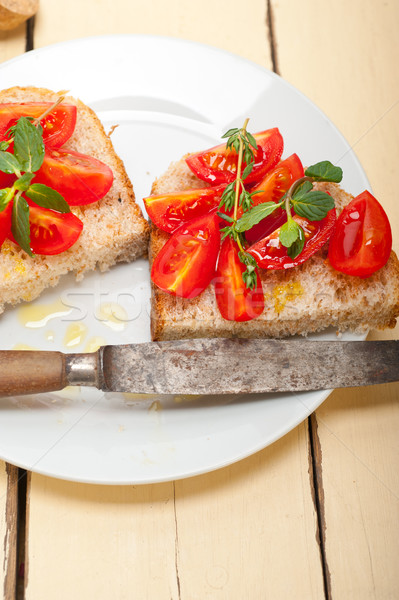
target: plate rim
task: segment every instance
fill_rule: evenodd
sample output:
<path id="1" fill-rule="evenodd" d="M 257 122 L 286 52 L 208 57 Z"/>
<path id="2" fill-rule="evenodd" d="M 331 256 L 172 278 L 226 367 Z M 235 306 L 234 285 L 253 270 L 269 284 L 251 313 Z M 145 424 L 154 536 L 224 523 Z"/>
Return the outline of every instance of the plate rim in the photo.
<path id="1" fill-rule="evenodd" d="M 169 36 L 149 34 L 105 34 L 101 35 L 95 35 L 66 40 L 33 49 L 0 64 L 0 72 L 5 68 L 10 68 L 13 64 L 26 61 L 27 57 L 38 56 L 47 56 L 53 49 L 87 44 L 110 43 L 115 40 L 138 40 L 144 39 L 149 43 L 153 42 L 157 44 L 164 42 L 171 43 L 176 45 L 191 46 L 224 56 L 247 65 L 265 75 L 276 80 L 282 85 L 287 87 L 309 105 L 333 127 L 335 133 L 349 150 L 355 163 L 368 185 L 368 189 L 372 190 L 367 177 L 356 154 L 343 134 L 325 113 L 305 94 L 281 76 L 268 68 L 247 58 L 226 50 L 202 42 Z M 91 484 L 110 485 L 142 485 L 156 483 L 167 482 L 205 474 L 234 464 L 249 457 L 265 448 L 284 436 L 308 418 L 310 414 L 323 403 L 333 390 L 319 391 L 317 399 L 299 418 L 286 423 L 265 441 L 250 447 L 245 453 L 241 452 L 238 457 L 234 455 L 231 459 L 222 461 L 210 467 L 199 468 L 173 475 L 167 474 L 163 477 L 150 477 L 144 480 L 138 480 L 130 477 L 126 479 L 122 478 L 112 480 L 108 477 L 104 479 L 86 478 L 77 476 L 73 477 L 44 468 L 28 466 L 17 461 L 13 461 L 6 457 L 1 459 L 39 474 L 67 481 Z M 357 337 L 363 340 L 367 334 Z"/>

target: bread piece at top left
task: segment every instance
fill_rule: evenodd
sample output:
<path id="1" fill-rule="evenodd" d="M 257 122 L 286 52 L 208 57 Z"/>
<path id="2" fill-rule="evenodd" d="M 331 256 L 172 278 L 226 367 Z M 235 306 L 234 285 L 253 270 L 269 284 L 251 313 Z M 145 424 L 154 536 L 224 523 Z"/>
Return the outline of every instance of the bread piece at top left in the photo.
<path id="1" fill-rule="evenodd" d="M 13 242 L 6 240 L 0 249 L 0 313 L 4 311 L 5 306 L 9 304 L 14 305 L 22 301 L 29 301 L 38 297 L 44 289 L 57 284 L 61 276 L 71 271 L 75 271 L 77 280 L 81 280 L 86 271 L 98 269 L 104 272 L 117 262 L 129 262 L 147 254 L 149 228 L 136 201 L 132 185 L 128 177 L 122 161 L 116 154 L 111 141 L 95 113 L 80 101 L 68 96 L 63 102 L 77 105 L 77 119 L 75 131 L 62 148 L 89 155 L 108 165 L 113 172 L 114 178 L 112 186 L 106 195 L 99 201 L 88 205 L 71 207 L 72 212 L 83 222 L 83 230 L 77 242 L 69 249 L 60 254 L 51 256 L 37 255 L 31 257 Z M 46 89 L 30 87 L 14 87 L 0 92 L 0 103 L 47 102 L 54 103 L 60 95 Z"/>

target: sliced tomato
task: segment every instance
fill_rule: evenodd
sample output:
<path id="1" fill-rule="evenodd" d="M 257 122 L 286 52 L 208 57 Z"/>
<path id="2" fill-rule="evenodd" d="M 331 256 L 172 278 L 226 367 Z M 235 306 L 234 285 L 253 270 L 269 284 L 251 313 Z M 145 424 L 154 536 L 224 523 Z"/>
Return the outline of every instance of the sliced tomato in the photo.
<path id="1" fill-rule="evenodd" d="M 225 143 L 210 149 L 190 155 L 186 160 L 189 167 L 195 174 L 199 178 L 213 185 L 223 184 L 228 184 L 236 178 L 238 155 L 234 150 L 227 150 Z M 255 152 L 255 163 L 252 171 L 245 181 L 247 183 L 258 181 L 279 162 L 283 151 L 283 139 L 277 127 L 254 135 L 258 148 Z M 246 167 L 244 161 L 242 171 Z"/>
<path id="2" fill-rule="evenodd" d="M 366 190 L 350 202 L 339 215 L 334 233 L 330 241 L 328 257 L 333 268 L 344 273 L 365 278 L 381 268 L 387 263 L 391 252 L 392 244 L 392 234 L 388 218 L 383 208 L 374 196 Z"/>
<path id="3" fill-rule="evenodd" d="M 7 174 L 1 171 L 0 172 L 0 189 L 11 187 L 16 179 L 16 176 L 13 174 Z"/>
<path id="4" fill-rule="evenodd" d="M 42 166 L 36 174 L 34 182 L 45 184 L 59 192 L 71 206 L 90 204 L 99 200 L 109 191 L 113 181 L 113 173 L 107 165 L 92 157 L 70 150 L 63 149 L 47 148 Z"/>
<path id="5" fill-rule="evenodd" d="M 204 291 L 211 281 L 215 273 L 216 263 L 220 246 L 219 220 L 215 212 L 193 219 L 175 231 L 157 255 L 152 266 L 151 275 L 152 281 L 160 288 L 170 294 L 186 298 L 192 298 Z"/>
<path id="6" fill-rule="evenodd" d="M 304 262 L 325 244 L 330 237 L 334 229 L 336 221 L 336 213 L 335 208 L 330 210 L 325 218 L 319 221 L 310 221 L 295 214 L 293 215 L 293 219 L 301 226 L 305 234 L 305 244 L 303 250 L 295 259 L 291 259 L 287 253 L 287 248 L 282 245 L 279 239 L 279 228 L 254 244 L 247 249 L 247 252 L 254 257 L 259 267 L 265 269 L 278 270 L 292 268 Z"/>
<path id="7" fill-rule="evenodd" d="M 9 235 L 11 231 L 11 224 L 12 208 L 13 204 L 11 200 L 7 205 L 4 210 L 0 212 L 0 248 L 5 240 Z"/>
<path id="8" fill-rule="evenodd" d="M 39 207 L 30 203 L 29 215 L 31 244 L 31 249 L 34 254 L 49 255 L 55 255 L 65 251 L 73 245 L 78 240 L 83 228 L 83 223 L 77 216 L 72 213 L 60 213 L 52 210 Z"/>
<path id="9" fill-rule="evenodd" d="M 260 279 L 259 274 L 256 273 L 257 280 L 256 287 L 252 290 L 247 287 L 243 280 L 242 275 L 246 268 L 244 264 L 239 260 L 238 254 L 239 250 L 237 244 L 228 236 L 223 242 L 221 248 L 215 281 L 215 295 L 219 310 L 224 319 L 232 321 L 249 321 L 259 316 L 264 311 L 264 296 Z"/>
<path id="10" fill-rule="evenodd" d="M 298 155 L 294 154 L 282 161 L 269 173 L 264 177 L 262 181 L 253 188 L 251 192 L 258 192 L 252 198 L 253 202 L 253 206 L 269 201 L 279 202 L 283 196 L 289 189 L 293 182 L 304 176 L 304 170 Z M 245 234 L 247 241 L 252 244 L 268 235 L 281 226 L 286 219 L 286 213 L 281 207 L 268 217 L 264 219 L 249 230 Z"/>
<path id="11" fill-rule="evenodd" d="M 43 128 L 43 140 L 47 146 L 60 146 L 66 142 L 71 136 L 75 128 L 77 113 L 77 109 L 75 105 L 61 103 L 40 121 Z M 18 119 L 22 116 L 37 118 L 52 106 L 52 103 L 46 103 L 33 102 L 29 103 L 6 103 L 0 104 L 0 139 L 4 139 L 7 131 L 11 126 L 15 125 Z"/>
<path id="12" fill-rule="evenodd" d="M 208 213 L 219 205 L 225 185 L 210 188 L 202 188 L 151 196 L 144 198 L 145 207 L 150 218 L 157 227 L 167 232 L 172 233 L 183 224 L 192 219 Z"/>

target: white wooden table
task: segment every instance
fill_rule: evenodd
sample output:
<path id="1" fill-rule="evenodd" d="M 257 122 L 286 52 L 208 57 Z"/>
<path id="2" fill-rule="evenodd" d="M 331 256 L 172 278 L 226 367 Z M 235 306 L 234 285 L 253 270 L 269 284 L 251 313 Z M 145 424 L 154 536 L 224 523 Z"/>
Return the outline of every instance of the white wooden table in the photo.
<path id="1" fill-rule="evenodd" d="M 308 420 L 270 447 L 230 467 L 191 479 L 155 485 L 110 487 L 70 483 L 24 472 L 0 463 L 0 575 L 5 599 L 79 599 L 220 600 L 307 599 L 393 600 L 399 598 L 399 478 L 398 474 L 399 384 L 334 392 Z M 399 152 L 399 69 L 398 0 L 246 0 L 201 0 L 147 0 L 70 0 L 64 3 L 42 0 L 37 17 L 9 33 L 0 33 L 0 61 L 5 61 L 30 49 L 69 39 L 104 33 L 149 33 L 175 36 L 221 47 L 276 71 L 312 99 L 334 122 L 354 148 L 392 224 L 395 250 L 399 252 L 399 214 L 396 177 Z M 370 339 L 398 338 L 399 329 L 381 333 L 371 332 Z"/>

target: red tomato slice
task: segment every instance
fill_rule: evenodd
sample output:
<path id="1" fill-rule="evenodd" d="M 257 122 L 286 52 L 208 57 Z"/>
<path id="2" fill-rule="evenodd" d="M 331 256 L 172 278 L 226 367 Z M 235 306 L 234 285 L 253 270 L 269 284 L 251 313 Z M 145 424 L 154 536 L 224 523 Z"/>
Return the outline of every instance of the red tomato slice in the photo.
<path id="1" fill-rule="evenodd" d="M 72 213 L 60 213 L 49 209 L 45 209 L 34 205 L 30 202 L 29 216 L 31 243 L 31 249 L 34 254 L 49 255 L 55 255 L 65 251 L 75 243 L 81 234 L 83 227 L 82 221 Z"/>
<path id="2" fill-rule="evenodd" d="M 233 150 L 227 150 L 224 143 L 210 149 L 190 155 L 186 160 L 189 167 L 197 177 L 214 185 L 221 184 L 228 184 L 236 178 L 237 164 L 238 160 L 237 153 Z M 283 139 L 277 127 L 254 135 L 258 146 L 255 156 L 255 163 L 252 171 L 245 181 L 247 183 L 258 181 L 279 162 L 281 156 L 283 151 Z M 245 161 L 242 168 L 244 171 L 245 165 Z"/>
<path id="3" fill-rule="evenodd" d="M 13 204 L 11 200 L 8 204 L 4 210 L 0 212 L 0 248 L 5 240 L 9 235 L 11 231 L 11 224 L 12 208 Z"/>
<path id="4" fill-rule="evenodd" d="M 7 174 L 1 171 L 0 172 L 0 189 L 11 187 L 16 179 L 16 176 L 13 174 Z"/>
<path id="5" fill-rule="evenodd" d="M 63 149 L 47 148 L 42 166 L 36 174 L 34 183 L 42 183 L 58 191 L 71 206 L 90 204 L 99 200 L 109 191 L 113 181 L 113 173 L 107 165 L 92 157 L 70 150 Z"/>
<path id="6" fill-rule="evenodd" d="M 392 235 L 388 217 L 379 202 L 368 191 L 364 191 L 350 202 L 339 215 L 335 231 L 330 241 L 328 257 L 333 268 L 344 273 L 365 278 L 384 266 L 389 258 L 392 246 Z"/>
<path id="7" fill-rule="evenodd" d="M 196 218 L 209 212 L 218 206 L 225 187 L 225 185 L 209 188 L 202 188 L 151 196 L 144 198 L 144 201 L 148 215 L 154 224 L 159 228 L 172 234 L 179 227 L 191 219 Z"/>
<path id="8" fill-rule="evenodd" d="M 249 321 L 259 316 L 264 311 L 264 296 L 259 275 L 257 272 L 257 282 L 256 287 L 252 290 L 246 287 L 241 274 L 246 270 L 245 266 L 239 259 L 238 253 L 239 251 L 237 244 L 229 236 L 223 241 L 220 253 L 215 281 L 215 295 L 219 310 L 224 319 L 232 321 Z"/>
<path id="9" fill-rule="evenodd" d="M 199 295 L 210 283 L 215 273 L 216 263 L 220 246 L 219 220 L 215 212 L 192 220 L 175 231 L 157 255 L 152 266 L 151 277 L 153 282 L 164 291 L 174 295 L 186 298 L 192 298 Z"/>
<path id="10" fill-rule="evenodd" d="M 41 122 L 43 129 L 43 140 L 47 146 L 60 146 L 66 142 L 71 136 L 75 128 L 76 123 L 77 109 L 74 105 L 62 103 L 55 107 Z M 43 103 L 33 102 L 31 103 L 6 103 L 0 104 L 0 139 L 4 139 L 7 130 L 16 123 L 21 116 L 28 116 L 36 118 L 43 114 L 46 110 L 52 106 L 52 103 Z"/>
<path id="11" fill-rule="evenodd" d="M 269 173 L 264 178 L 255 188 L 251 189 L 251 192 L 260 192 L 253 196 L 253 206 L 270 201 L 279 202 L 283 196 L 289 189 L 293 182 L 304 176 L 304 170 L 298 155 L 294 154 L 282 161 Z M 252 244 L 268 235 L 278 228 L 282 226 L 286 219 L 286 213 L 281 207 L 276 211 L 246 232 L 245 236 L 248 242 Z"/>
<path id="12" fill-rule="evenodd" d="M 310 221 L 295 214 L 293 215 L 293 219 L 301 226 L 305 233 L 305 244 L 303 250 L 295 259 L 291 259 L 287 253 L 287 249 L 279 242 L 279 228 L 270 234 L 257 242 L 250 247 L 246 251 L 254 257 L 259 267 L 265 269 L 278 270 L 292 268 L 304 262 L 325 244 L 333 232 L 336 221 L 336 213 L 335 208 L 330 210 L 325 218 L 319 221 Z"/>

